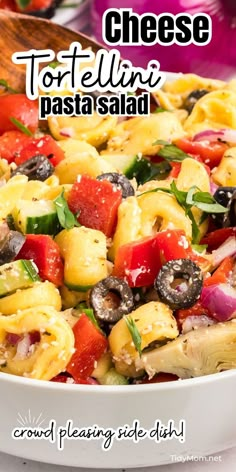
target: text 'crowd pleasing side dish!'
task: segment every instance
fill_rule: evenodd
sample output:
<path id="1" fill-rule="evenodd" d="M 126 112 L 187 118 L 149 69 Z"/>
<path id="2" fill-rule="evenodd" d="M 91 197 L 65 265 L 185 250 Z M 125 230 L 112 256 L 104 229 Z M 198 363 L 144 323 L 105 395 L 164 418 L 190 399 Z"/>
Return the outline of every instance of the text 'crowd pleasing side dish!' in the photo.
<path id="1" fill-rule="evenodd" d="M 143 383 L 190 378 L 236 368 L 236 83 L 207 79 L 194 75 L 180 75 L 176 80 L 169 82 L 155 94 L 156 105 L 149 116 L 128 117 L 100 116 L 96 112 L 91 116 L 49 116 L 47 120 L 38 122 L 38 103 L 15 91 L 2 78 L 0 103 L 0 372 L 32 378 L 68 383 L 110 385 Z"/>

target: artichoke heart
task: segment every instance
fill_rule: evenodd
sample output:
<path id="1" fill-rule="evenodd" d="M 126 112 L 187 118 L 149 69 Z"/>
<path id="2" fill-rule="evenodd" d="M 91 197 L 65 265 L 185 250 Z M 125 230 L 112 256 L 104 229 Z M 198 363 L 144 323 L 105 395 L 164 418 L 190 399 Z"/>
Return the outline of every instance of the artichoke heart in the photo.
<path id="1" fill-rule="evenodd" d="M 220 323 L 207 327 L 203 327 L 180 336 L 159 349 L 155 349 L 135 360 L 136 369 L 145 369 L 151 378 L 155 373 L 162 372 L 174 374 L 183 379 L 211 374 L 231 369 L 236 368 L 236 319 L 225 323 Z"/>

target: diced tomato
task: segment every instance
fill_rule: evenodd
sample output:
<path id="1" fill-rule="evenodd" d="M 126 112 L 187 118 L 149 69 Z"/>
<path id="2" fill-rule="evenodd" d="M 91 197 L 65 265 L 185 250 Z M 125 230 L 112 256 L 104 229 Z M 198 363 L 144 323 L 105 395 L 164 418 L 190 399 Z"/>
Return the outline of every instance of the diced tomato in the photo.
<path id="1" fill-rule="evenodd" d="M 117 221 L 117 214 L 118 208 L 122 200 L 122 194 L 120 190 L 116 188 L 108 181 L 99 181 L 83 174 L 79 182 L 74 183 L 68 197 L 68 205 L 71 211 L 75 214 L 79 214 L 78 219 L 79 223 L 84 226 L 102 231 L 107 237 L 111 237 L 113 235 Z"/>
<path id="2" fill-rule="evenodd" d="M 30 137 L 20 131 L 19 131 L 11 130 L 13 131 L 8 131 L 1 135 L 0 138 L 0 158 L 5 159 L 10 163 L 14 161 L 19 152 L 27 145 L 31 139 Z"/>
<path id="3" fill-rule="evenodd" d="M 236 238 L 236 227 L 230 227 L 228 228 L 223 228 L 219 229 L 207 234 L 201 241 L 200 244 L 207 245 L 208 245 L 208 251 L 210 252 L 217 249 L 220 245 L 224 243 L 230 236 L 235 236 Z"/>
<path id="4" fill-rule="evenodd" d="M 175 381 L 179 379 L 176 375 L 167 373 L 159 373 L 155 375 L 150 379 L 149 380 L 146 376 L 140 383 L 142 384 L 159 383 L 165 382 L 174 381 Z"/>
<path id="5" fill-rule="evenodd" d="M 75 380 L 86 379 L 91 375 L 94 369 L 94 365 L 106 350 L 108 346 L 107 338 L 99 331 L 88 317 L 83 312 L 79 319 L 72 329 L 75 337 L 75 351 L 66 369 L 68 373 L 70 373 Z"/>
<path id="6" fill-rule="evenodd" d="M 42 154 L 46 156 L 50 159 L 51 164 L 55 167 L 61 161 L 64 159 L 64 152 L 53 138 L 49 135 L 45 135 L 40 138 L 31 138 L 26 145 L 21 149 L 16 158 L 15 161 L 16 164 L 19 165 L 31 158 L 37 155 Z"/>
<path id="7" fill-rule="evenodd" d="M 58 286 L 63 285 L 64 269 L 63 262 L 60 255 L 60 250 L 57 244 L 50 236 L 46 235 L 41 235 L 27 234 L 25 242 L 22 248 L 18 254 L 16 259 L 24 259 L 33 260 L 37 266 L 39 271 L 39 275 L 42 280 L 47 280 L 53 283 Z"/>
<path id="8" fill-rule="evenodd" d="M 186 153 L 194 155 L 199 155 L 203 163 L 208 165 L 211 169 L 219 165 L 220 162 L 224 153 L 228 148 L 227 144 L 219 142 L 206 142 L 192 141 L 188 139 L 181 138 L 175 141 L 175 145 L 180 149 Z"/>
<path id="9" fill-rule="evenodd" d="M 16 125 L 11 122 L 10 118 L 15 118 L 26 127 L 33 133 L 37 130 L 38 126 L 38 101 L 36 100 L 33 101 L 27 98 L 26 94 L 4 94 L 0 96 L 0 135 L 7 131 L 14 130 L 18 129 Z"/>
<path id="10" fill-rule="evenodd" d="M 152 237 L 147 237 L 143 239 L 120 246 L 116 254 L 113 272 L 113 275 L 124 279 L 128 283 L 130 287 L 139 287 L 152 285 L 161 267 L 160 252 L 157 243 L 157 236 Z"/>
<path id="11" fill-rule="evenodd" d="M 178 326 L 181 331 L 183 322 L 190 316 L 200 316 L 205 315 L 210 317 L 210 313 L 209 310 L 203 307 L 200 301 L 197 302 L 197 303 L 190 308 L 176 310 L 175 315 L 178 325 Z"/>
<path id="12" fill-rule="evenodd" d="M 217 285 L 223 283 L 227 283 L 231 272 L 232 272 L 234 265 L 234 261 L 232 257 L 226 257 L 222 262 L 218 268 L 216 269 L 212 275 L 204 280 L 204 287 L 212 285 Z"/>

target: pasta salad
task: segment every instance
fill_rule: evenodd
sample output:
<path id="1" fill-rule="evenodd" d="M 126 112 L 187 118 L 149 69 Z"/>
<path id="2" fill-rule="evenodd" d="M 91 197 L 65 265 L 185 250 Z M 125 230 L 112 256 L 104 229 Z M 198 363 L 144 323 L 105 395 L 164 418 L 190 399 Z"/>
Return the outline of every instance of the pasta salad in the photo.
<path id="1" fill-rule="evenodd" d="M 151 115 L 119 119 L 115 116 L 102 117 L 95 113 L 91 116 L 50 116 L 47 121 L 38 122 L 38 103 L 11 89 L 2 79 L 0 97 L 0 372 L 31 378 L 68 383 L 109 385 L 145 383 L 190 378 L 236 368 L 236 271 L 235 267 L 236 241 L 236 81 L 224 82 L 187 74 L 165 84 L 164 88 L 156 92 Z"/>

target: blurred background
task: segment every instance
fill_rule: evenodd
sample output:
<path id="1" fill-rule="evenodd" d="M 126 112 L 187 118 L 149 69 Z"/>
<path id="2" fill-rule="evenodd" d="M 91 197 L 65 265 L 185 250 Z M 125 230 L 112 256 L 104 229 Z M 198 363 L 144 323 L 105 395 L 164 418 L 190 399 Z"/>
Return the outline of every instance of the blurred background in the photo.
<path id="1" fill-rule="evenodd" d="M 175 14 L 186 12 L 193 14 L 200 12 L 208 13 L 212 17 L 213 27 L 213 36 L 210 44 L 203 47 L 193 45 L 187 46 L 162 46 L 158 45 L 152 46 L 123 46 L 119 47 L 122 57 L 130 59 L 134 64 L 145 67 L 150 59 L 155 59 L 159 61 L 161 70 L 176 72 L 190 72 L 205 76 L 218 78 L 226 80 L 236 77 L 236 0 L 0 0 L 0 8 L 7 9 L 48 18 L 67 27 L 83 32 L 94 37 L 102 43 L 102 15 L 107 8 L 133 8 L 133 11 L 139 14 L 150 12 L 158 15 L 165 12 Z"/>
<path id="2" fill-rule="evenodd" d="M 162 70 L 176 72 L 193 72 L 203 76 L 216 77 L 223 79 L 228 79 L 236 76 L 236 0 L 93 0 L 91 7 L 92 25 L 93 33 L 97 39 L 102 40 L 101 29 L 101 20 L 103 12 L 108 8 L 116 8 L 129 7 L 139 14 L 150 12 L 157 14 L 168 12 L 175 14 L 186 12 L 193 14 L 200 12 L 208 13 L 211 16 L 213 24 L 213 35 L 211 43 L 207 46 L 201 47 L 193 45 L 187 46 L 181 46 L 175 45 L 166 47 L 158 45 L 152 46 L 139 46 L 119 47 L 121 54 L 124 58 L 129 58 L 135 65 L 146 66 L 147 62 L 152 59 L 158 59 Z"/>

